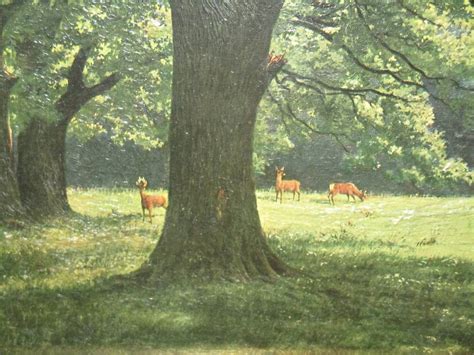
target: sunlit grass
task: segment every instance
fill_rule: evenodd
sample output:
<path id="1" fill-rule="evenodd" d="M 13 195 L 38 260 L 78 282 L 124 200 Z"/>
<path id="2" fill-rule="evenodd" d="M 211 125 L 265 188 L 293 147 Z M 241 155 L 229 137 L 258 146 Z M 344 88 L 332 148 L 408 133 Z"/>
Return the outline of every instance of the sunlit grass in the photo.
<path id="1" fill-rule="evenodd" d="M 268 233 L 309 233 L 324 239 L 324 235 L 346 231 L 350 232 L 354 237 L 366 242 L 379 241 L 398 247 L 397 254 L 405 256 L 417 256 L 434 257 L 451 256 L 474 260 L 474 198 L 460 197 L 439 198 L 433 197 L 388 196 L 372 196 L 364 202 L 347 202 L 346 196 L 336 196 L 336 206 L 329 205 L 326 194 L 304 194 L 300 202 L 292 201 L 291 194 L 287 194 L 283 204 L 274 202 L 274 192 L 260 191 L 258 197 L 260 214 L 264 228 Z M 433 244 L 417 247 L 423 240 L 432 240 Z"/>
<path id="2" fill-rule="evenodd" d="M 166 210 L 155 208 L 153 224 L 142 221 L 139 193 L 135 190 L 69 190 L 73 215 L 18 229 L 0 228 L 0 347 L 25 353 L 25 348 L 46 349 L 45 353 L 81 353 L 81 349 L 110 354 L 129 348 L 147 353 L 147 349 L 183 349 L 191 352 L 214 350 L 218 352 L 241 350 L 254 353 L 261 349 L 289 349 L 325 353 L 335 350 L 363 349 L 361 353 L 379 354 L 381 350 L 407 353 L 440 349 L 470 353 L 474 348 L 474 255 L 473 218 L 474 198 L 431 198 L 392 196 L 372 196 L 362 203 L 346 202 L 345 196 L 336 198 L 336 206 L 329 206 L 325 193 L 303 194 L 300 203 L 286 195 L 283 204 L 275 203 L 273 191 L 258 191 L 259 213 L 271 247 L 289 264 L 303 271 L 299 277 L 283 278 L 274 283 L 216 283 L 158 287 L 125 283 L 112 279 L 114 275 L 127 274 L 140 267 L 158 242 Z"/>

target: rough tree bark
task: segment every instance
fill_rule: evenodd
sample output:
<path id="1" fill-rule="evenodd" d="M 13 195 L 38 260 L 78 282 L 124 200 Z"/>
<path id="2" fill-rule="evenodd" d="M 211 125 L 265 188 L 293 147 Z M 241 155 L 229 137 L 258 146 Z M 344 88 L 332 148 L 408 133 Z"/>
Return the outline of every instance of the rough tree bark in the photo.
<path id="1" fill-rule="evenodd" d="M 199 279 L 247 280 L 257 278 L 269 279 L 288 272 L 288 268 L 268 247 L 258 214 L 252 165 L 253 135 L 258 105 L 273 76 L 285 62 L 281 56 L 268 56 L 272 30 L 282 5 L 282 0 L 219 1 L 215 0 L 171 0 L 174 52 L 171 125 L 169 138 L 170 150 L 170 172 L 169 203 L 163 232 L 159 242 L 141 272 L 149 277 L 151 282 Z"/>
<path id="2" fill-rule="evenodd" d="M 50 122 L 40 117 L 33 117 L 23 131 L 18 136 L 18 165 L 17 174 L 21 200 L 28 214 L 34 218 L 57 215 L 69 211 L 70 207 L 67 199 L 65 167 L 65 144 L 68 125 L 74 116 L 89 100 L 113 87 L 119 80 L 119 76 L 115 74 L 110 75 L 97 85 L 86 87 L 83 81 L 83 70 L 91 48 L 80 48 L 70 69 L 68 77 L 68 86 L 67 90 L 56 103 L 55 107 L 60 118 L 57 122 Z"/>
<path id="3" fill-rule="evenodd" d="M 12 133 L 9 121 L 8 110 L 8 102 L 10 97 L 10 93 L 17 79 L 4 70 L 3 47 L 3 31 L 8 20 L 14 9 L 14 4 L 10 5 L 4 5 L 0 6 L 0 222 L 11 218 L 15 218 L 21 215 L 22 211 L 19 192 L 13 169 L 13 150 Z"/>

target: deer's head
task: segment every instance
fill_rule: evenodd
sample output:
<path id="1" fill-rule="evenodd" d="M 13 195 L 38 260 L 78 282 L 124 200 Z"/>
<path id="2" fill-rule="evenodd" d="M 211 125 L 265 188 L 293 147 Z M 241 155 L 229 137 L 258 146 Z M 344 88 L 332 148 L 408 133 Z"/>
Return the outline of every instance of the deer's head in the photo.
<path id="1" fill-rule="evenodd" d="M 275 167 L 275 173 L 276 177 L 281 177 L 285 176 L 284 167 L 278 168 L 279 167 Z"/>
<path id="2" fill-rule="evenodd" d="M 141 190 L 144 190 L 147 186 L 147 180 L 145 178 L 141 177 L 140 176 L 136 182 L 136 186 Z"/>

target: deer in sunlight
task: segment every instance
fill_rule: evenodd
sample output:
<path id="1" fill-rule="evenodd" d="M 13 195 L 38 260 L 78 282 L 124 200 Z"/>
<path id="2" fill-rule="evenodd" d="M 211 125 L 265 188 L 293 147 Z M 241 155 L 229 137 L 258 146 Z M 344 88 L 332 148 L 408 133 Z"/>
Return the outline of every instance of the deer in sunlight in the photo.
<path id="1" fill-rule="evenodd" d="M 275 173 L 276 179 L 275 183 L 276 197 L 276 203 L 278 200 L 279 195 L 280 197 L 280 203 L 282 203 L 282 196 L 284 191 L 289 191 L 293 192 L 293 200 L 295 199 L 295 195 L 298 194 L 298 201 L 300 201 L 300 182 L 296 180 L 283 180 L 284 175 L 285 177 L 284 167 L 279 168 L 275 166 Z"/>
<path id="2" fill-rule="evenodd" d="M 349 196 L 351 196 L 355 202 L 355 195 L 362 201 L 367 197 L 365 192 L 360 191 L 355 184 L 348 182 L 350 183 L 333 183 L 329 185 L 329 189 L 328 198 L 331 205 L 331 202 L 334 206 L 334 197 L 338 194 L 346 194 L 348 202 L 349 200 Z"/>
<path id="3" fill-rule="evenodd" d="M 136 186 L 138 187 L 140 193 L 142 210 L 143 217 L 143 221 L 145 221 L 145 210 L 148 210 L 150 223 L 152 223 L 152 211 L 154 207 L 160 207 L 167 208 L 167 200 L 165 196 L 161 195 L 149 195 L 144 192 L 148 184 L 146 179 L 140 176 L 136 182 Z"/>

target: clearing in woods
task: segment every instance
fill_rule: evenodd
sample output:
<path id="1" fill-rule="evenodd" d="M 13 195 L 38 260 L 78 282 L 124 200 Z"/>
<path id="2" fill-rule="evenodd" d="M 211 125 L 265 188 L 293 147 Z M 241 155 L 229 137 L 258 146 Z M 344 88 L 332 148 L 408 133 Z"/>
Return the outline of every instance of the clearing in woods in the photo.
<path id="1" fill-rule="evenodd" d="M 350 349 L 360 349 L 363 353 L 385 351 L 442 350 L 468 352 L 474 350 L 474 216 L 474 197 L 447 197 L 370 196 L 365 202 L 347 202 L 344 195 L 335 197 L 336 206 L 329 205 L 326 193 L 302 194 L 300 202 L 292 200 L 291 193 L 284 193 L 282 204 L 275 203 L 275 191 L 257 191 L 259 213 L 271 247 L 289 264 L 304 271 L 300 277 L 282 278 L 274 283 L 252 282 L 247 284 L 220 282 L 205 284 L 173 285 L 166 288 L 125 284 L 111 276 L 130 273 L 139 267 L 156 245 L 164 220 L 165 209 L 154 209 L 153 224 L 142 222 L 140 196 L 137 190 L 73 189 L 68 193 L 75 214 L 22 228 L 0 227 L 0 348 L 19 353 L 44 349 L 46 353 L 80 353 L 84 350 L 94 353 L 119 353 L 123 347 L 135 351 L 162 350 L 255 352 L 259 349 L 287 349 L 327 353 L 333 348 L 339 353 L 352 353 Z M 160 195 L 164 191 L 149 191 Z"/>

